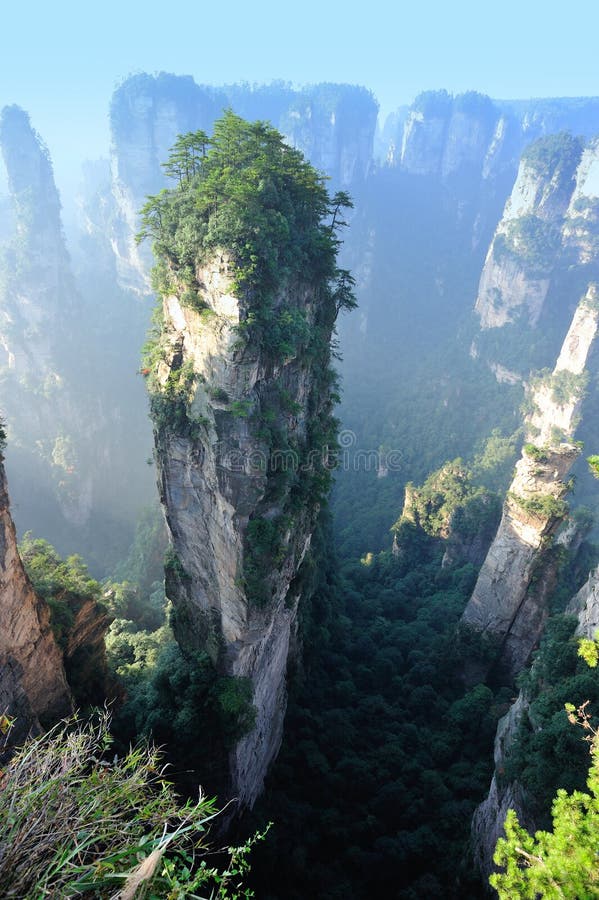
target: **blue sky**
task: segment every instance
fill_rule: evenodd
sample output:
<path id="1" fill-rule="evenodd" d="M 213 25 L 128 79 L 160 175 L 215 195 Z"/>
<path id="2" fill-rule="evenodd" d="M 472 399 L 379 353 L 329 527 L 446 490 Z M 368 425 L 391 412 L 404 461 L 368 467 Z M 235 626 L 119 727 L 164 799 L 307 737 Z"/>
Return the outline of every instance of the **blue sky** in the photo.
<path id="1" fill-rule="evenodd" d="M 454 92 L 476 89 L 496 97 L 599 95 L 599 67 L 596 48 L 599 29 L 599 4 L 585 0 L 572 4 L 518 0 L 495 2 L 383 2 L 379 0 L 301 0 L 292 4 L 271 0 L 195 0 L 176 0 L 159 4 L 137 0 L 38 1 L 1 4 L 0 106 L 13 101 L 30 111 L 33 123 L 49 145 L 58 170 L 67 171 L 79 158 L 106 155 L 108 144 L 107 110 L 112 90 L 126 75 L 140 71 L 192 74 L 199 83 L 263 82 L 278 78 L 300 84 L 329 80 L 364 84 L 372 90 L 386 112 L 411 100 L 420 90 L 443 87 Z"/>

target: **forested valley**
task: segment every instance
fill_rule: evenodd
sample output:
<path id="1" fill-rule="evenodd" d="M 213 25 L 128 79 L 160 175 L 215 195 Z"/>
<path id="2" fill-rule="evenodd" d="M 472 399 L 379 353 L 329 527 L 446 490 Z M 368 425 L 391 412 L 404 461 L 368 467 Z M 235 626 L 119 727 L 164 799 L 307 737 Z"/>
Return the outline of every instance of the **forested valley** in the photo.
<path id="1" fill-rule="evenodd" d="M 347 84 L 210 86 L 165 73 L 129 76 L 114 92 L 110 107 L 112 158 L 86 162 L 77 200 L 60 197 L 50 154 L 25 109 L 8 105 L 0 115 L 0 412 L 1 416 L 0 583 L 0 753 L 0 872 L 9 896 L 125 896 L 303 898 L 597 897 L 597 643 L 599 583 L 599 340 L 599 100 L 496 101 L 478 93 L 427 92 L 383 121 L 371 91 Z M 56 818 L 60 846 L 39 836 L 40 870 L 21 865 L 19 853 L 36 778 L 44 778 L 45 816 Z M 57 782 L 68 769 L 68 812 Z M 88 816 L 89 786 L 102 794 Z M 572 841 L 562 835 L 565 821 L 576 825 Z"/>

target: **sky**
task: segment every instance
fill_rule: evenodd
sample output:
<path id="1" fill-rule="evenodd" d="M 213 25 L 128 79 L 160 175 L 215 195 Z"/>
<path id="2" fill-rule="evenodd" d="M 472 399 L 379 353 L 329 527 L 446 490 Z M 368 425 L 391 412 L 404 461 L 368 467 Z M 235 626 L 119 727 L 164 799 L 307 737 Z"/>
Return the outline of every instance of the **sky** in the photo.
<path id="1" fill-rule="evenodd" d="M 449 2 L 361 0 L 303 0 L 294 4 L 271 0 L 182 0 L 159 4 L 150 0 L 77 0 L 23 0 L 19 4 L 4 0 L 0 6 L 0 106 L 14 102 L 25 108 L 50 149 L 58 174 L 65 178 L 81 159 L 108 155 L 108 108 L 112 91 L 126 76 L 141 71 L 192 74 L 198 83 L 267 82 L 277 78 L 299 85 L 324 81 L 358 83 L 372 89 L 384 114 L 411 101 L 421 90 L 445 88 L 453 93 L 475 89 L 501 99 L 552 96 L 599 95 L 599 66 L 596 47 L 599 30 L 598 0 L 580 0 L 575 4 L 523 0 L 488 3 L 459 0 Z"/>

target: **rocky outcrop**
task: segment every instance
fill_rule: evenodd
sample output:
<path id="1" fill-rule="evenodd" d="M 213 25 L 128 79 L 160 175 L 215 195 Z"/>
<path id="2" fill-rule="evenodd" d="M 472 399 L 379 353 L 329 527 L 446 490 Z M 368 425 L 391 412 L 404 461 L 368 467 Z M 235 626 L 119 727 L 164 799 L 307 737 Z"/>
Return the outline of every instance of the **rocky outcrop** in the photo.
<path id="1" fill-rule="evenodd" d="M 135 244 L 135 236 L 139 228 L 139 211 L 148 195 L 157 193 L 166 183 L 161 166 L 178 135 L 200 129 L 209 131 L 216 117 L 227 104 L 226 97 L 215 90 L 198 86 L 191 76 L 178 76 L 162 73 L 155 77 L 145 74 L 133 76 L 125 81 L 114 93 L 111 104 L 110 116 L 112 141 L 111 154 L 112 179 L 115 214 L 111 240 L 121 285 L 146 294 L 150 291 L 149 275 L 151 264 L 151 254 L 149 248 Z"/>
<path id="2" fill-rule="evenodd" d="M 91 475 L 80 470 L 78 447 L 72 429 L 74 422 L 81 429 L 84 418 L 74 399 L 69 380 L 69 363 L 74 354 L 72 323 L 77 321 L 81 309 L 70 270 L 60 217 L 60 205 L 47 150 L 31 126 L 28 115 L 17 106 L 3 109 L 0 121 L 0 146 L 6 167 L 15 217 L 13 238 L 3 249 L 2 263 L 3 277 L 0 287 L 0 371 L 8 386 L 3 397 L 3 411 L 7 418 L 11 436 L 10 465 L 17 454 L 27 458 L 20 465 L 27 468 L 30 482 L 38 482 L 39 490 L 52 493 L 65 519 L 77 528 L 84 524 L 90 512 Z"/>
<path id="3" fill-rule="evenodd" d="M 402 526 L 406 524 L 421 528 L 426 534 L 443 542 L 445 550 L 442 561 L 442 567 L 469 563 L 478 567 L 482 564 L 495 533 L 499 518 L 499 501 L 495 494 L 473 484 L 471 472 L 460 458 L 446 463 L 438 470 L 430 474 L 422 486 L 417 487 L 411 483 L 406 484 L 402 514 L 392 529 L 394 533 L 393 552 L 397 557 L 402 551 Z"/>
<path id="4" fill-rule="evenodd" d="M 448 527 L 448 534 L 441 567 L 469 564 L 477 568 L 482 565 L 495 535 L 501 513 L 501 504 L 499 498 L 492 492 L 481 490 L 452 512 Z"/>
<path id="5" fill-rule="evenodd" d="M 0 364 L 21 377 L 30 377 L 50 391 L 60 380 L 60 374 L 56 372 L 52 337 L 55 332 L 54 323 L 58 313 L 73 315 L 73 286 L 68 269 L 68 260 L 60 216 L 60 203 L 47 150 L 31 125 L 27 113 L 17 106 L 5 107 L 0 118 L 0 148 L 5 164 L 13 210 L 15 231 L 12 241 L 4 251 L 3 265 L 5 282 L 0 297 Z"/>
<path id="6" fill-rule="evenodd" d="M 477 807 L 472 822 L 471 837 L 475 864 L 485 883 L 494 869 L 493 856 L 497 840 L 505 835 L 503 828 L 507 811 L 511 809 L 515 810 L 520 824 L 533 834 L 537 826 L 531 813 L 534 803 L 518 780 L 507 778 L 506 766 L 521 724 L 528 724 L 535 727 L 530 711 L 530 699 L 522 689 L 508 711 L 499 721 L 496 734 L 494 749 L 495 770 L 487 798 Z M 575 634 L 593 639 L 599 626 L 599 569 L 595 569 L 589 576 L 588 580 L 568 604 L 564 614 L 579 618 Z M 560 536 L 571 552 L 575 554 L 584 535 L 572 520 Z M 532 672 L 536 669 L 533 662 Z"/>
<path id="7" fill-rule="evenodd" d="M 106 236 L 113 211 L 106 196 L 107 172 L 98 165 L 86 173 L 94 186 L 96 205 L 89 198 L 85 208 L 85 233 L 79 255 L 79 281 L 76 285 L 62 229 L 60 203 L 47 150 L 23 109 L 8 107 L 0 118 L 0 147 L 5 165 L 12 213 L 0 246 L 0 379 L 5 384 L 0 404 L 10 433 L 6 464 L 13 493 L 17 530 L 50 535 L 61 553 L 80 552 L 97 571 L 105 572 L 121 557 L 123 545 L 131 539 L 135 516 L 152 491 L 152 474 L 144 464 L 152 440 L 146 411 L 143 385 L 137 374 L 140 347 L 147 329 L 148 310 L 134 298 L 124 296 L 116 285 L 114 257 Z"/>
<path id="8" fill-rule="evenodd" d="M 505 763 L 521 722 L 527 713 L 528 703 L 521 693 L 505 715 L 499 720 L 494 745 L 494 756 L 495 770 L 487 797 L 477 808 L 473 817 L 471 831 L 471 841 L 475 866 L 486 884 L 490 873 L 494 871 L 493 856 L 498 839 L 505 836 L 503 828 L 506 815 L 509 809 L 515 810 L 521 825 L 534 833 L 535 824 L 528 811 L 529 806 L 525 790 L 518 781 L 508 781 L 505 777 Z"/>
<path id="9" fill-rule="evenodd" d="M 559 260 L 558 251 L 561 246 L 561 231 L 572 197 L 576 169 L 580 160 L 581 148 L 578 142 L 567 135 L 557 135 L 538 141 L 525 152 L 520 163 L 517 178 L 488 252 L 480 281 L 475 310 L 479 317 L 482 329 L 501 327 L 523 315 L 532 326 L 536 325 L 548 292 L 551 276 Z"/>
<path id="10" fill-rule="evenodd" d="M 399 167 L 411 174 L 438 177 L 445 181 L 467 168 L 472 175 L 489 181 L 509 172 L 514 179 L 522 152 L 529 144 L 543 137 L 565 131 L 588 139 L 596 135 L 599 106 L 598 98 L 518 101 L 494 100 L 473 92 L 454 96 L 443 90 L 426 92 L 418 96 L 410 107 L 388 117 L 378 143 L 377 152 L 379 158 Z"/>
<path id="11" fill-rule="evenodd" d="M 570 200 L 563 229 L 563 239 L 565 248 L 573 257 L 573 261 L 582 265 L 589 263 L 596 259 L 599 247 L 599 139 L 594 139 L 585 147 L 576 175 L 576 184 Z"/>
<path id="12" fill-rule="evenodd" d="M 575 615 L 578 619 L 576 634 L 589 639 L 596 639 L 599 628 L 599 566 L 589 574 L 589 577 L 586 582 L 570 602 L 566 610 L 566 614 Z"/>
<path id="13" fill-rule="evenodd" d="M 50 723 L 72 711 L 71 695 L 67 682 L 61 653 L 52 634 L 49 608 L 35 593 L 25 573 L 17 548 L 15 531 L 10 512 L 4 468 L 0 460 L 0 711 L 15 717 L 15 731 L 11 737 L 16 740 L 25 736 L 30 729 L 39 730 L 41 724 Z"/>
<path id="14" fill-rule="evenodd" d="M 122 699 L 123 689 L 109 672 L 108 667 L 105 638 L 113 618 L 95 598 L 71 595 L 62 601 L 67 603 L 73 618 L 69 627 L 64 636 L 63 657 L 66 674 L 76 705 L 84 709 L 93 706 L 98 706 L 109 700 Z"/>
<path id="15" fill-rule="evenodd" d="M 592 285 L 577 309 L 552 376 L 537 383 L 532 390 L 532 412 L 527 421 L 528 438 L 508 493 L 498 531 L 480 572 L 474 591 L 462 617 L 462 624 L 493 638 L 497 645 L 502 667 L 512 678 L 526 664 L 541 632 L 548 613 L 547 599 L 555 573 L 547 563 L 547 552 L 567 509 L 563 499 L 567 489 L 565 479 L 580 450 L 570 442 L 577 423 L 576 419 L 582 396 L 581 376 L 596 334 L 599 314 L 596 302 L 596 289 Z"/>
<path id="16" fill-rule="evenodd" d="M 422 93 L 413 103 L 404 125 L 401 143 L 400 166 L 410 174 L 436 176 L 446 180 L 466 170 L 471 175 L 476 174 L 480 177 L 484 168 L 488 171 L 492 165 L 491 159 L 497 156 L 505 138 L 506 124 L 500 117 L 500 113 L 489 98 L 472 92 L 453 98 L 445 91 Z"/>
<path id="17" fill-rule="evenodd" d="M 255 728 L 237 744 L 231 755 L 229 792 L 243 805 L 252 805 L 262 787 L 265 774 L 280 745 L 286 702 L 286 670 L 302 588 L 297 576 L 308 548 L 318 509 L 317 493 L 309 484 L 323 462 L 310 454 L 311 430 L 330 407 L 329 391 L 322 387 L 323 361 L 295 351 L 276 360 L 251 342 L 240 342 L 239 328 L 247 318 L 253 300 L 235 290 L 230 257 L 223 251 L 197 270 L 196 279 L 201 288 L 201 312 L 186 305 L 174 294 L 164 298 L 163 359 L 157 366 L 157 379 L 163 390 L 184 371 L 189 379 L 185 429 L 181 431 L 160 407 L 154 406 L 159 485 L 174 552 L 167 566 L 167 594 L 175 606 L 175 636 L 186 650 L 207 650 L 221 673 L 251 680 L 256 717 Z M 320 304 L 316 290 L 308 282 L 292 284 L 278 296 L 275 306 L 300 313 L 309 329 L 320 328 L 328 344 L 335 313 Z"/>

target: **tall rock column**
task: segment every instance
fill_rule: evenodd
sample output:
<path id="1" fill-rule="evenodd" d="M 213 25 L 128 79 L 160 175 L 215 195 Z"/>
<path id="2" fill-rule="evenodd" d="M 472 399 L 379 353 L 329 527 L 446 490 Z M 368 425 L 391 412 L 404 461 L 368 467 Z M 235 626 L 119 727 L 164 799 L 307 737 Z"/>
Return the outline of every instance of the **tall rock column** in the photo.
<path id="1" fill-rule="evenodd" d="M 527 439 L 504 505 L 502 520 L 479 575 L 474 591 L 462 617 L 464 625 L 491 636 L 499 643 L 501 660 L 510 675 L 514 676 L 526 663 L 541 633 L 547 614 L 547 594 L 550 589 L 551 571 L 543 571 L 542 560 L 567 510 L 563 497 L 568 490 L 564 480 L 580 450 L 571 441 L 583 392 L 585 366 L 597 332 L 599 309 L 597 288 L 592 284 L 577 308 L 552 375 L 539 380 L 531 391 L 532 411 L 527 422 Z"/>
<path id="2" fill-rule="evenodd" d="M 329 480 L 330 457 L 335 441 L 329 343 L 339 307 L 352 305 L 350 276 L 336 268 L 335 210 L 316 172 L 268 126 L 247 123 L 230 113 L 216 126 L 211 149 L 197 164 L 197 171 L 171 191 L 154 198 L 145 212 L 145 230 L 154 236 L 158 263 L 154 276 L 161 288 L 161 323 L 147 367 L 152 403 L 160 491 L 173 546 L 166 570 L 167 593 L 174 605 L 174 634 L 185 651 L 208 651 L 219 674 L 250 680 L 256 714 L 255 726 L 232 749 L 229 762 L 229 793 L 250 806 L 261 790 L 265 774 L 280 745 L 286 702 L 286 670 L 299 602 L 306 589 L 300 572 Z M 217 231 L 220 245 L 209 247 L 201 238 Z M 164 221 L 169 216 L 172 230 L 165 234 Z"/>

